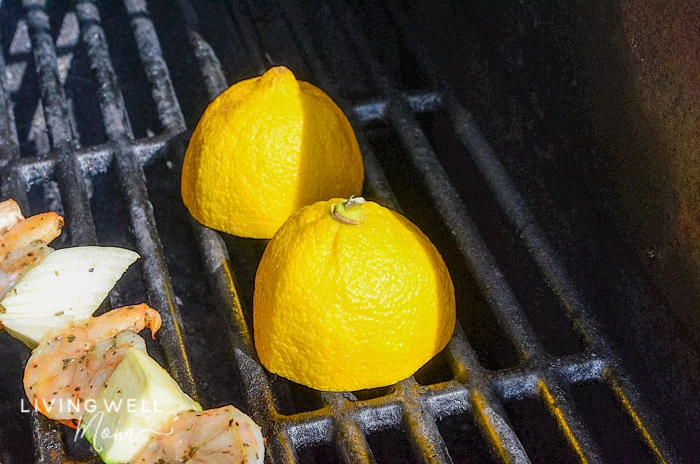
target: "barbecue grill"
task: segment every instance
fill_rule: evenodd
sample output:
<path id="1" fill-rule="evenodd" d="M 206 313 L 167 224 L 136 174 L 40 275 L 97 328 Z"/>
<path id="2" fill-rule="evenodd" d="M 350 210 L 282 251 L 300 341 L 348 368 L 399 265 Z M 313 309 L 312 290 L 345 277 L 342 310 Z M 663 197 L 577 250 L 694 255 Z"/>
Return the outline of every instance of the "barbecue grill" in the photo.
<path id="1" fill-rule="evenodd" d="M 639 345 L 623 345 L 609 329 L 622 315 L 600 323 L 601 312 L 590 302 L 600 300 L 589 284 L 571 278 L 566 253 L 552 246 L 529 202 L 462 100 L 441 74 L 436 58 L 418 41 L 404 4 L 390 0 L 378 6 L 312 1 L 218 2 L 125 0 L 120 2 L 22 0 L 0 4 L 0 77 L 0 157 L 2 198 L 16 198 L 26 216 L 51 209 L 64 214 L 68 225 L 54 247 L 99 244 L 135 248 L 143 257 L 119 283 L 102 309 L 146 300 L 162 314 L 163 327 L 148 349 L 188 393 L 210 408 L 232 403 L 260 424 L 267 439 L 267 462 L 340 462 L 690 462 L 699 450 L 687 421 L 699 416 L 691 388 L 664 398 L 655 395 L 674 384 L 691 385 L 692 373 L 681 368 L 678 379 L 642 375 L 648 365 L 661 369 L 665 359 L 683 350 L 677 326 L 663 318 L 656 328 L 633 322 Z M 253 76 L 276 64 L 287 64 L 299 78 L 315 82 L 339 103 L 353 123 L 366 164 L 365 197 L 403 212 L 428 234 L 445 258 L 457 289 L 458 325 L 449 347 L 412 377 L 390 387 L 346 393 L 317 392 L 267 373 L 258 362 L 252 340 L 252 284 L 265 242 L 222 235 L 192 221 L 179 198 L 179 171 L 189 135 L 207 103 L 234 81 Z M 87 443 L 68 429 L 33 412 L 23 412 L 21 378 L 29 352 L 18 342 L 2 335 L 0 457 L 2 464 L 25 463 L 100 462 Z M 619 296 L 607 295 L 611 303 L 627 297 L 631 284 L 615 283 Z M 674 343 L 662 347 L 642 338 L 651 332 Z M 646 307 L 643 294 L 634 305 Z"/>

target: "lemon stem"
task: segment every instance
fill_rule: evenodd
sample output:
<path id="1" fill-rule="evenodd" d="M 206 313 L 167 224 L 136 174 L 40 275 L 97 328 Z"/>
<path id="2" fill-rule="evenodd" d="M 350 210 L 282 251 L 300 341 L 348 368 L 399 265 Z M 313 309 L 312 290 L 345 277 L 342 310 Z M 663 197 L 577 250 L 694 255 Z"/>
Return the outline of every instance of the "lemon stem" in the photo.
<path id="1" fill-rule="evenodd" d="M 366 200 L 362 197 L 356 197 L 352 196 L 347 200 L 340 203 L 334 203 L 331 208 L 332 217 L 342 223 L 356 225 L 364 222 L 364 215 L 361 206 Z"/>

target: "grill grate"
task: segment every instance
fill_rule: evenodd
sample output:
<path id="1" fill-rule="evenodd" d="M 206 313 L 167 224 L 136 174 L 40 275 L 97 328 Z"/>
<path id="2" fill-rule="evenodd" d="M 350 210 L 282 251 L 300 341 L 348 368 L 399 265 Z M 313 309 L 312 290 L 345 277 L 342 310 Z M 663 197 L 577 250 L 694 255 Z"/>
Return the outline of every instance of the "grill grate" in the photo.
<path id="1" fill-rule="evenodd" d="M 240 246 L 258 253 L 260 244 L 237 240 L 233 246 L 218 234 L 190 221 L 214 306 L 219 309 L 226 325 L 217 336 L 229 338 L 231 358 L 242 382 L 249 413 L 263 428 L 268 441 L 268 458 L 273 462 L 299 462 L 305 448 L 329 446 L 348 463 L 374 462 L 375 457 L 367 437 L 387 429 L 404 430 L 414 458 L 424 462 L 454 462 L 437 423 L 448 416 L 467 415 L 490 450 L 491 458 L 501 462 L 530 462 L 504 406 L 508 402 L 526 398 L 539 400 L 580 462 L 603 462 L 605 457 L 574 404 L 571 387 L 596 382 L 608 387 L 656 462 L 674 462 L 672 451 L 664 444 L 655 419 L 643 408 L 635 389 L 595 325 L 584 302 L 506 172 L 468 112 L 457 101 L 424 50 L 411 34 L 411 27 L 393 0 L 385 8 L 398 26 L 403 43 L 428 80 L 427 90 L 405 92 L 394 85 L 351 10 L 342 0 L 321 10 L 338 24 L 376 91 L 371 99 L 350 103 L 306 29 L 306 18 L 299 5 L 287 0 L 276 2 L 230 2 L 226 5 L 249 60 L 258 74 L 274 62 L 308 67 L 315 82 L 327 91 L 351 117 L 366 162 L 366 196 L 394 209 L 401 209 L 370 142 L 369 125 L 392 129 L 429 195 L 434 212 L 451 232 L 455 247 L 519 360 L 516 367 L 487 371 L 458 323 L 454 338 L 441 358 L 453 375 L 426 385 L 412 377 L 380 392 L 321 393 L 319 406 L 311 411 L 281 413 L 284 398 L 295 400 L 295 387 L 282 379 L 271 379 L 257 362 L 249 326 L 249 302 L 241 294 L 250 291 L 228 253 Z M 135 247 L 142 256 L 143 283 L 149 303 L 160 311 L 164 322 L 158 338 L 164 364 L 185 391 L 197 397 L 200 387 L 194 375 L 186 330 L 158 229 L 143 167 L 168 157 L 181 158 L 187 138 L 186 123 L 146 0 L 123 0 L 162 133 L 136 139 L 97 4 L 75 0 L 73 7 L 107 141 L 80 147 L 75 121 L 66 99 L 55 32 L 43 0 L 23 0 L 21 18 L 28 31 L 43 112 L 38 129 L 48 135 L 48 146 L 29 157 L 22 155 L 4 55 L 0 57 L 0 166 L 2 170 L 2 196 L 15 198 L 25 212 L 31 211 L 29 189 L 56 182 L 72 246 L 99 243 L 91 206 L 91 178 L 106 173 L 116 174 Z M 555 357 L 548 353 L 448 177 L 417 117 L 439 111 L 447 113 L 451 128 L 472 159 L 579 336 L 585 348 L 573 354 Z M 185 23 L 189 45 L 210 100 L 227 87 L 224 70 L 212 47 L 202 36 L 196 5 L 186 0 L 175 2 Z M 34 413 L 29 414 L 36 462 L 98 462 L 96 458 L 70 444 L 69 434 L 58 425 Z M 295 41 L 282 47 L 278 30 L 287 28 Z M 3 406 L 7 411 L 19 402 L 19 390 L 10 401 Z M 28 353 L 13 348 L 23 366 Z M 16 30 L 0 30 L 5 42 Z M 5 455 L 2 462 L 21 462 Z"/>

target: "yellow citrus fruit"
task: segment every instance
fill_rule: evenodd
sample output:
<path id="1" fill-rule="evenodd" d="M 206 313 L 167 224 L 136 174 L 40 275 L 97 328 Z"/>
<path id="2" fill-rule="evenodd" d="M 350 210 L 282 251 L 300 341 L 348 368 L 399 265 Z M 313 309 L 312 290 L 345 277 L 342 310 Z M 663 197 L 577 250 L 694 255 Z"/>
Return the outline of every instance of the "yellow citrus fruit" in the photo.
<path id="1" fill-rule="evenodd" d="M 455 300 L 453 283 L 440 254 L 418 227 L 396 212 L 360 198 L 352 198 L 346 202 L 340 199 L 318 202 L 294 213 L 274 236 L 265 250 L 256 275 L 253 312 L 255 345 L 262 364 L 271 372 L 315 389 L 331 391 L 356 390 L 389 385 L 410 376 L 445 347 L 452 335 L 455 323 Z"/>
<path id="2" fill-rule="evenodd" d="M 336 196 L 347 196 L 361 193 L 364 176 L 362 157 L 351 125 L 339 107 L 323 91 L 309 83 L 297 80 L 291 70 L 280 65 L 270 69 L 261 76 L 236 83 L 220 95 L 208 106 L 194 131 L 186 152 L 182 172 L 181 192 L 184 203 L 193 217 L 205 226 L 234 235 L 253 238 L 270 238 L 293 212 L 304 206 Z"/>

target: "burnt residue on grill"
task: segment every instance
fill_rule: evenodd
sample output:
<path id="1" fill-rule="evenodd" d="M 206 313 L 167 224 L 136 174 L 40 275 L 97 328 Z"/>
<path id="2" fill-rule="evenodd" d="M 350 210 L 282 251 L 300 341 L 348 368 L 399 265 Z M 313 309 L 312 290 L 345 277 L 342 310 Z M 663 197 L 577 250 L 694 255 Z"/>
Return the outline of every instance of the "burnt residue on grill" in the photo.
<path id="1" fill-rule="evenodd" d="M 183 387 L 207 408 L 235 404 L 264 428 L 269 462 L 610 462 L 633 458 L 635 462 L 679 462 L 695 445 L 675 442 L 682 435 L 661 433 L 668 427 L 638 376 L 628 377 L 629 366 L 599 326 L 600 312 L 589 305 L 590 286 L 569 277 L 567 255 L 550 243 L 552 225 L 530 198 L 520 194 L 521 178 L 511 176 L 513 161 L 493 150 L 493 120 L 472 93 L 449 87 L 432 53 L 416 38 L 412 2 L 387 1 L 374 4 L 317 1 L 227 2 L 181 0 L 104 2 L 47 2 L 28 0 L 1 3 L 2 75 L 0 110 L 1 195 L 16 198 L 26 215 L 49 209 L 64 212 L 68 223 L 58 247 L 96 243 L 136 249 L 143 257 L 117 286 L 102 309 L 147 300 L 163 315 L 163 328 L 149 349 Z M 180 168 L 189 134 L 208 103 L 233 82 L 253 76 L 274 64 L 284 64 L 327 91 L 351 118 L 366 162 L 365 196 L 403 212 L 426 232 L 443 254 L 456 286 L 459 325 L 449 346 L 412 377 L 392 386 L 357 392 L 319 392 L 267 373 L 256 359 L 251 322 L 254 275 L 266 242 L 227 236 L 202 227 L 190 218 L 179 197 Z M 29 353 L 5 335 L 0 342 L 6 361 L 1 368 L 0 460 L 5 464 L 31 462 L 98 461 L 85 440 L 73 441 L 74 433 L 33 413 L 20 413 L 22 367 Z M 482 63 L 472 60 L 468 85 L 483 85 Z M 479 9 L 462 5 L 471 19 Z M 476 45 L 479 30 L 468 31 Z M 521 126 L 513 124 L 515 140 Z"/>

